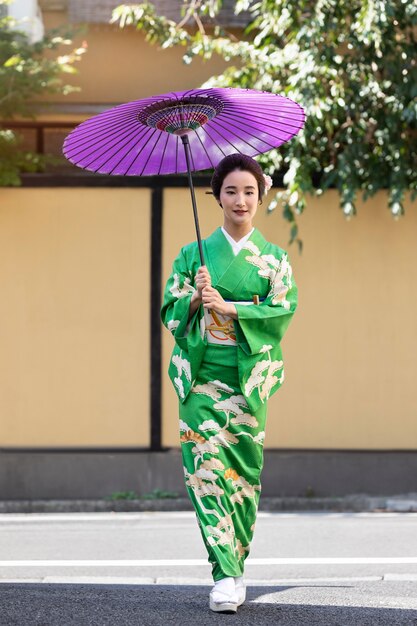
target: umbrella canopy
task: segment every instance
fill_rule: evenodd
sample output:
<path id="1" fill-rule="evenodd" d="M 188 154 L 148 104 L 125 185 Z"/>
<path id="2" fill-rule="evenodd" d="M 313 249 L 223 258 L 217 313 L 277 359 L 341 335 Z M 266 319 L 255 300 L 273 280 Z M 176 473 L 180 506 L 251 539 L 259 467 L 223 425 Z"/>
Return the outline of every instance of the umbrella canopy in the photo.
<path id="1" fill-rule="evenodd" d="M 188 136 L 190 171 L 197 171 L 213 168 L 226 155 L 239 152 L 252 157 L 275 148 L 288 141 L 302 128 L 305 118 L 303 109 L 292 100 L 277 94 L 248 89 L 226 88 L 212 88 L 167 93 L 117 106 L 82 123 L 69 134 L 64 143 L 64 154 L 69 161 L 80 167 L 93 172 L 111 175 L 137 176 L 171 174 L 187 172 L 187 155 L 182 145 L 184 136 Z"/>
<path id="2" fill-rule="evenodd" d="M 187 172 L 200 257 L 203 266 L 204 260 L 196 202 L 191 172 L 213 168 L 228 154 L 239 152 L 252 157 L 277 147 L 289 140 L 302 128 L 305 118 L 303 109 L 290 99 L 279 95 L 255 90 L 230 88 L 211 88 L 168 93 L 117 106 L 94 117 L 77 126 L 66 138 L 63 150 L 66 158 L 77 166 L 93 172 L 111 175 L 137 176 L 171 174 Z"/>

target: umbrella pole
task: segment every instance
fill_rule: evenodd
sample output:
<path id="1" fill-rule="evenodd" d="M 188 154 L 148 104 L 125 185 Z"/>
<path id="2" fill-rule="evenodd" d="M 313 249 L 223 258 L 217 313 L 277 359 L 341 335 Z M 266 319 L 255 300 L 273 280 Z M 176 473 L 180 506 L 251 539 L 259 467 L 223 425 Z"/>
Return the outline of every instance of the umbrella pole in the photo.
<path id="1" fill-rule="evenodd" d="M 188 179 L 191 196 L 194 218 L 198 245 L 201 263 L 201 265 L 205 265 L 204 257 L 203 253 L 199 223 L 196 200 L 195 195 L 191 172 L 190 160 L 190 156 L 189 141 L 188 135 L 184 134 L 181 137 L 184 148 L 187 167 Z"/>

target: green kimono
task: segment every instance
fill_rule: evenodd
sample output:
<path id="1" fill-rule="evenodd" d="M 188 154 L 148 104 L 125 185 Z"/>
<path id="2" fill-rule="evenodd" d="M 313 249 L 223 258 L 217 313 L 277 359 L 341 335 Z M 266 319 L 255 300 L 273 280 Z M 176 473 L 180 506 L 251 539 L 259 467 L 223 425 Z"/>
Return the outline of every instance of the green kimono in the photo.
<path id="1" fill-rule="evenodd" d="M 280 342 L 297 306 L 297 292 L 287 254 L 279 247 L 266 241 L 256 228 L 236 256 L 222 231 L 219 227 L 203 244 L 206 264 L 211 276 L 212 284 L 224 299 L 235 303 L 238 320 L 225 319 L 214 312 L 206 313 L 202 305 L 188 321 L 191 296 L 195 290 L 194 279 L 200 264 L 197 242 L 183 247 L 175 261 L 165 289 L 161 313 L 163 323 L 173 334 L 175 341 L 168 372 L 180 402 L 180 437 L 187 490 L 194 505 L 201 532 L 207 548 L 215 580 L 230 576 L 241 576 L 253 534 L 260 491 L 260 476 L 263 464 L 263 447 L 267 400 L 281 385 L 285 377 Z"/>

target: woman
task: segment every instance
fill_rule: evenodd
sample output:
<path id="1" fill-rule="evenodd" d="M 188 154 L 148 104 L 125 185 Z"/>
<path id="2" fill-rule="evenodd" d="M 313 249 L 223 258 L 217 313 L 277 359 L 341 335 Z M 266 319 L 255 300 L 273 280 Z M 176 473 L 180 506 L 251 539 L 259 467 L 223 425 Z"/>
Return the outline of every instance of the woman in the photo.
<path id="1" fill-rule="evenodd" d="M 244 562 L 248 555 L 253 534 L 260 493 L 260 476 L 263 464 L 263 446 L 267 400 L 283 383 L 284 373 L 280 342 L 297 306 L 297 292 L 287 255 L 281 248 L 266 241 L 260 232 L 253 227 L 253 220 L 269 183 L 256 160 L 241 154 L 226 156 L 216 167 L 211 183 L 213 194 L 223 212 L 223 227 L 217 229 L 203 243 L 206 266 L 200 266 L 197 242 L 183 247 L 174 262 L 172 272 L 165 289 L 161 318 L 176 340 L 169 368 L 169 374 L 180 401 L 180 436 L 186 484 L 207 550 L 215 584 L 210 594 L 210 608 L 217 612 L 236 612 L 238 606 L 244 602 L 246 593 L 243 580 Z"/>

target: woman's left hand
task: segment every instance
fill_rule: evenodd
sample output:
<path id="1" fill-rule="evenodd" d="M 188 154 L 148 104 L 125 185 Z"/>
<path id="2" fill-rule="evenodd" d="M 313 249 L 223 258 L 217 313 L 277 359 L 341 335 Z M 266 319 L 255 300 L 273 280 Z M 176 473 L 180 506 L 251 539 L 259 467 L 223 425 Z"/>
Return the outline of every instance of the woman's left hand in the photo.
<path id="1" fill-rule="evenodd" d="M 216 289 L 211 286 L 208 286 L 203 289 L 202 294 L 202 301 L 204 308 L 211 309 L 218 313 L 222 315 L 227 315 L 235 319 L 237 318 L 237 313 L 236 308 L 233 303 L 229 302 L 225 302 L 221 295 Z"/>

